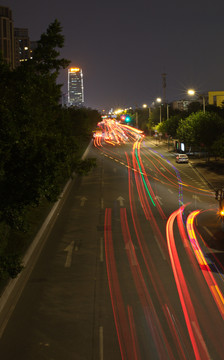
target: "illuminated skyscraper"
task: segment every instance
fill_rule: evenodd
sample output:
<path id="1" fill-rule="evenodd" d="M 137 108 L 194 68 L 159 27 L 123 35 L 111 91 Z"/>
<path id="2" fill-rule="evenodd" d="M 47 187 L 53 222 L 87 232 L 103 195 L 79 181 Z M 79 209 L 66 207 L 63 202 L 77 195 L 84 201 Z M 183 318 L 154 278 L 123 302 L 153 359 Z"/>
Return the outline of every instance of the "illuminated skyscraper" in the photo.
<path id="1" fill-rule="evenodd" d="M 78 68 L 69 68 L 68 71 L 68 106 L 75 106 L 79 107 L 83 106 L 84 102 L 84 93 L 83 80 L 83 76 L 82 69 Z"/>

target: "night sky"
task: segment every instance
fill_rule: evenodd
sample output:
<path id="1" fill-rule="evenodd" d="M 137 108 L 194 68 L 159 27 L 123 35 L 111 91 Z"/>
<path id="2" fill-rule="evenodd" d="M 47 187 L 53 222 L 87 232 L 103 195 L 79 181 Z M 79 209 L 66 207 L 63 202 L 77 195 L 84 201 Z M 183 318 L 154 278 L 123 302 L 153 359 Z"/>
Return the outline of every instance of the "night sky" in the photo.
<path id="1" fill-rule="evenodd" d="M 166 96 L 168 101 L 185 98 L 187 89 L 191 87 L 201 94 L 209 91 L 224 90 L 224 0 L 196 0 L 180 1 L 174 0 L 116 0 L 110 1 L 104 0 L 83 0 L 77 1 L 65 0 L 61 1 L 57 0 L 4 0 L 0 5 L 10 7 L 13 14 L 14 26 L 29 28 L 30 40 L 39 40 L 41 35 L 56 18 L 60 21 L 65 39 L 65 45 L 61 52 L 61 56 L 70 60 L 72 66 L 77 66 L 83 69 L 84 76 L 85 106 L 102 109 L 132 106 L 140 106 L 144 103 L 150 105 L 158 96 L 162 97 L 162 73 L 167 73 L 167 81 Z M 63 92 L 67 93 L 67 71 L 63 70 L 58 81 L 63 84 Z"/>

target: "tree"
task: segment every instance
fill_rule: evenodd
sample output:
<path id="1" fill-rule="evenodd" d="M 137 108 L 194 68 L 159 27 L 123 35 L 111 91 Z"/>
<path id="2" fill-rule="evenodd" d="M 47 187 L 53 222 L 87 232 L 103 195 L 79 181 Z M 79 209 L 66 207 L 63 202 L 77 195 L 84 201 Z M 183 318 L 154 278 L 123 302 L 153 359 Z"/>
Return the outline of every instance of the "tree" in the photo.
<path id="1" fill-rule="evenodd" d="M 75 126 L 69 114 L 69 109 L 63 109 L 59 103 L 61 95 L 60 85 L 56 82 L 59 71 L 68 65 L 69 61 L 59 58 L 59 53 L 57 49 L 62 47 L 64 39 L 61 33 L 61 28 L 59 23 L 56 19 L 42 36 L 35 51 L 33 60 L 24 63 L 13 71 L 0 59 L 0 74 L 1 80 L 0 95 L 1 99 L 0 106 L 0 156 L 0 205 L 0 277 L 7 273 L 11 276 L 15 276 L 21 269 L 19 257 L 15 254 L 7 254 L 10 230 L 15 229 L 21 231 L 26 231 L 25 216 L 28 209 L 39 204 L 44 199 L 51 201 L 56 200 L 67 178 L 76 170 L 82 174 L 87 172 L 95 164 L 94 160 L 80 161 L 79 146 L 80 133 L 74 130 Z M 100 114 L 94 110 L 83 110 L 85 119 L 83 123 L 76 118 L 77 124 L 82 125 L 82 139 L 91 135 L 91 126 L 100 120 Z"/>
<path id="2" fill-rule="evenodd" d="M 209 155 L 213 144 L 224 130 L 224 121 L 218 114 L 210 112 L 202 113 L 204 112 L 200 111 L 192 114 L 184 120 L 181 120 L 179 126 L 177 130 L 177 135 L 180 141 L 184 142 L 188 146 L 194 146 L 199 147 L 203 146 L 208 152 Z"/>
<path id="3" fill-rule="evenodd" d="M 64 37 L 61 33 L 62 31 L 62 27 L 57 19 L 52 23 L 50 24 L 46 32 L 42 34 L 37 47 L 33 53 L 33 59 L 29 62 L 36 67 L 39 72 L 43 75 L 47 75 L 51 74 L 58 75 L 61 68 L 66 68 L 69 64 L 71 62 L 63 58 L 61 59 L 57 59 L 60 54 L 57 48 L 61 49 L 64 45 Z"/>
<path id="4" fill-rule="evenodd" d="M 172 116 L 164 122 L 163 123 L 163 127 L 162 131 L 164 135 L 166 132 L 168 136 L 169 135 L 173 137 L 174 139 L 176 136 L 177 129 L 178 127 L 181 119 L 181 115 L 175 115 L 173 116 Z"/>
<path id="5" fill-rule="evenodd" d="M 223 133 L 212 145 L 212 150 L 215 156 L 217 156 L 224 157 L 224 138 Z"/>

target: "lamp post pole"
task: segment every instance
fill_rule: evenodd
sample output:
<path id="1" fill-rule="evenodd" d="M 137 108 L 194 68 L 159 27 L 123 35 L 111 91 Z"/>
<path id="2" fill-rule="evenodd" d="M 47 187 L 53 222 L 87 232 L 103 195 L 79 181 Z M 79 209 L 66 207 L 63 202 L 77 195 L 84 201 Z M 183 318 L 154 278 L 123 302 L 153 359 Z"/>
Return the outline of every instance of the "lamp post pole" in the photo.
<path id="1" fill-rule="evenodd" d="M 159 106 L 160 110 L 160 124 L 162 119 L 161 109 L 161 105 Z M 162 99 L 160 98 L 158 98 L 156 99 L 157 103 L 160 103 L 161 104 Z"/>
<path id="2" fill-rule="evenodd" d="M 167 104 L 167 121 L 169 118 L 169 106 L 171 106 Z"/>
<path id="3" fill-rule="evenodd" d="M 203 95 L 203 112 L 205 115 L 205 97 Z"/>
<path id="4" fill-rule="evenodd" d="M 136 127 L 138 130 L 138 112 L 136 112 Z"/>
<path id="5" fill-rule="evenodd" d="M 194 96 L 196 92 L 195 91 L 194 89 L 190 89 L 187 91 L 188 95 L 193 96 Z M 206 96 L 202 95 L 203 105 L 203 112 L 205 115 L 205 97 Z"/>

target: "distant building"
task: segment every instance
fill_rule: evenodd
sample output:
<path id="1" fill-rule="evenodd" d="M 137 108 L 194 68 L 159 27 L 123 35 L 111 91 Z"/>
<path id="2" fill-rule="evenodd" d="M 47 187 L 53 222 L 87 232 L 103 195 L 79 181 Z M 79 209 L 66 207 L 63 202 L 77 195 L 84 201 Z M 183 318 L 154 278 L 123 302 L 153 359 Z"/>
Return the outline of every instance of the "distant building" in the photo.
<path id="1" fill-rule="evenodd" d="M 189 105 L 192 101 L 193 100 L 179 100 L 172 102 L 172 107 L 174 110 L 178 110 L 183 111 L 187 110 Z"/>
<path id="2" fill-rule="evenodd" d="M 29 58 L 30 60 L 31 54 L 30 41 L 28 33 L 28 29 L 24 28 L 14 28 L 15 46 L 15 65 L 16 67 L 20 65 L 20 63 L 28 60 Z"/>
<path id="3" fill-rule="evenodd" d="M 79 107 L 83 106 L 84 102 L 84 95 L 83 76 L 82 69 L 78 68 L 69 68 L 68 71 L 68 106 L 75 106 Z"/>
<path id="4" fill-rule="evenodd" d="M 221 107 L 222 105 L 223 107 L 224 97 L 224 91 L 209 91 L 208 94 L 208 99 L 209 105 L 213 105 Z"/>
<path id="5" fill-rule="evenodd" d="M 0 51 L 2 55 L 4 60 L 10 65 L 12 69 L 15 68 L 15 56 L 14 37 L 14 30 L 12 16 L 12 12 L 10 8 L 2 6 L 0 6 Z"/>

